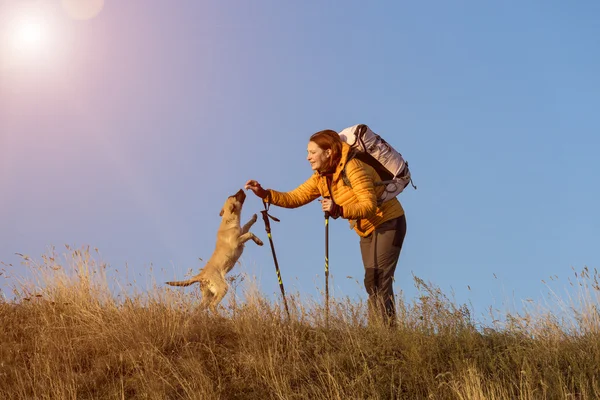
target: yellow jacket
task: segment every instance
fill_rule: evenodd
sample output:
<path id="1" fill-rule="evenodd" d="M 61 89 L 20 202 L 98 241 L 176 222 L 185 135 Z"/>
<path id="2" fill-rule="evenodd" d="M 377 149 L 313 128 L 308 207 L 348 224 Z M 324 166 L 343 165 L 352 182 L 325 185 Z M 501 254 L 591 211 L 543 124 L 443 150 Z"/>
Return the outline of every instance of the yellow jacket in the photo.
<path id="1" fill-rule="evenodd" d="M 342 207 L 343 213 L 342 217 L 351 220 L 356 220 L 356 224 L 351 221 L 351 225 L 360 236 L 368 236 L 378 226 L 384 222 L 404 215 L 404 211 L 399 201 L 395 198 L 377 206 L 377 200 L 384 190 L 384 186 L 374 186 L 374 182 L 381 181 L 377 172 L 370 166 L 355 158 L 347 161 L 351 147 L 347 144 L 343 143 L 341 159 L 332 177 L 330 189 L 327 183 L 327 177 L 316 172 L 306 181 L 295 189 L 288 192 L 279 192 L 268 188 L 269 195 L 264 199 L 272 204 L 286 208 L 295 208 L 306 204 L 322 196 L 329 196 L 337 204 Z M 351 188 L 342 181 L 341 173 L 346 163 L 346 174 L 351 184 Z"/>

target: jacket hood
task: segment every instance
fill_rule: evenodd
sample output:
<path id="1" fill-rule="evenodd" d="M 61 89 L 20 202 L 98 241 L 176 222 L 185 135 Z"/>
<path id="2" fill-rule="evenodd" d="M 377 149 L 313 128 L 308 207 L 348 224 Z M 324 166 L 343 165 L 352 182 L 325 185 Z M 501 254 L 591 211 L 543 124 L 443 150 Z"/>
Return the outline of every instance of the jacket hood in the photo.
<path id="1" fill-rule="evenodd" d="M 333 175 L 333 180 L 334 182 L 338 180 L 348 160 L 351 150 L 351 146 L 344 142 L 342 144 L 342 149 L 340 161 L 336 167 L 336 169 Z"/>

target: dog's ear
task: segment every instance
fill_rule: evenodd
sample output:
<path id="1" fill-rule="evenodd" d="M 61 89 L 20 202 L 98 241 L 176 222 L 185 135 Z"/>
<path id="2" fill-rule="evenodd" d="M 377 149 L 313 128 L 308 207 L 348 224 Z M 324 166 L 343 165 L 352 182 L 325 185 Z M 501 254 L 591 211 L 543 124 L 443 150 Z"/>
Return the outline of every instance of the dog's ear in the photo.
<path id="1" fill-rule="evenodd" d="M 224 209 L 221 209 L 219 216 L 222 217 L 224 213 Z"/>

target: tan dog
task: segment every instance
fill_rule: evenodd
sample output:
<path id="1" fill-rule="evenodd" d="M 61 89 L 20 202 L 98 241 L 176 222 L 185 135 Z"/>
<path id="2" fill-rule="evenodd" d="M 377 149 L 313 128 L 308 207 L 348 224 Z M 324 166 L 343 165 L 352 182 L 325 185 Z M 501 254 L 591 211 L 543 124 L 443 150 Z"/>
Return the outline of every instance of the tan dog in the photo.
<path id="1" fill-rule="evenodd" d="M 256 214 L 242 227 L 240 221 L 242 208 L 246 195 L 241 188 L 236 194 L 228 197 L 220 213 L 222 220 L 217 235 L 216 248 L 204 267 L 199 274 L 186 281 L 165 282 L 172 286 L 187 286 L 199 282 L 203 298 L 200 305 L 203 308 L 208 307 L 215 313 L 217 306 L 226 294 L 229 286 L 225 279 L 226 274 L 232 269 L 242 254 L 245 242 L 252 240 L 261 247 L 264 243 L 249 230 L 258 218 Z"/>

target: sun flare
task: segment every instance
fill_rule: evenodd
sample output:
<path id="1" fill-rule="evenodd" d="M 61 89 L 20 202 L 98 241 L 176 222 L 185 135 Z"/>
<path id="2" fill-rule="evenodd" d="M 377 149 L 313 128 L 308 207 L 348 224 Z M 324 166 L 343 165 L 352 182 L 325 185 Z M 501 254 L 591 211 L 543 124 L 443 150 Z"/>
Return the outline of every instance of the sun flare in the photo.
<path id="1" fill-rule="evenodd" d="M 104 0 L 61 0 L 61 3 L 64 10 L 71 18 L 78 20 L 88 20 L 93 18 L 97 16 L 102 10 L 104 6 Z"/>
<path id="2" fill-rule="evenodd" d="M 57 58 L 57 26 L 52 10 L 40 3 L 22 3 L 17 7 L 10 9 L 5 8 L 0 16 L 0 67 L 4 68 L 8 67 L 33 66 L 39 67 L 43 65 L 47 65 Z"/>
<path id="3" fill-rule="evenodd" d="M 41 50 L 44 44 L 44 39 L 47 39 L 48 33 L 48 29 L 42 18 L 31 17 L 27 18 L 23 18 L 23 20 L 15 22 L 13 37 L 13 47 L 21 51 L 25 51 L 29 52 Z"/>

